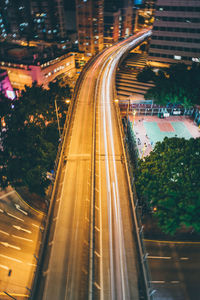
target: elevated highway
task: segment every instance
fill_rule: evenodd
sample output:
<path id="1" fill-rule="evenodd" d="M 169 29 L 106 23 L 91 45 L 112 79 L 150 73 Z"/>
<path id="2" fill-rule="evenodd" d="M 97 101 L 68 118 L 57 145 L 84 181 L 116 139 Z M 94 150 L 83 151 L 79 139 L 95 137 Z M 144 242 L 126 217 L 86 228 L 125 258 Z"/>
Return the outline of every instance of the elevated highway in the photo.
<path id="1" fill-rule="evenodd" d="M 48 222 L 47 234 L 33 289 L 32 299 L 55 300 L 82 300 L 91 299 L 111 300 L 148 299 L 143 269 L 141 265 L 140 248 L 138 244 L 132 195 L 127 170 L 126 160 L 119 123 L 114 102 L 115 98 L 115 71 L 122 56 L 128 51 L 150 35 L 150 31 L 144 31 L 104 51 L 90 62 L 80 80 L 75 95 L 73 111 L 66 131 L 59 163 L 58 172 L 54 188 Z"/>

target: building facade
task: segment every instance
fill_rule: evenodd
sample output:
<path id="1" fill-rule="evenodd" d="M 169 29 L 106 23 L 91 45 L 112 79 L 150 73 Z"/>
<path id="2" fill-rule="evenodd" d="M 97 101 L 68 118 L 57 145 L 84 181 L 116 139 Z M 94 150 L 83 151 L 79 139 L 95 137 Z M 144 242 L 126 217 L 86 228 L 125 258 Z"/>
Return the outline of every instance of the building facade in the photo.
<path id="1" fill-rule="evenodd" d="M 181 62 L 190 65 L 194 62 L 200 62 L 200 0 L 157 0 L 156 7 L 152 38 L 151 40 L 148 59 L 151 65 L 158 66 L 164 64 L 169 64 Z"/>
<path id="2" fill-rule="evenodd" d="M 15 93 L 11 84 L 6 70 L 2 69 L 0 69 L 0 93 L 2 93 L 8 98 L 12 100 L 15 98 Z"/>
<path id="3" fill-rule="evenodd" d="M 121 8 L 121 37 L 124 38 L 128 37 L 129 36 L 133 33 L 133 6 L 131 2 L 127 2 L 125 6 Z"/>
<path id="4" fill-rule="evenodd" d="M 23 38 L 29 40 L 35 39 L 54 40 L 58 40 L 63 39 L 66 35 L 66 28 L 64 14 L 64 5 L 63 0 L 0 0 L 0 37 L 5 38 L 9 37 L 12 38 L 21 39 Z"/>
<path id="5" fill-rule="evenodd" d="M 9 63 L 11 62 L 0 61 L 0 65 L 1 69 L 7 70 L 7 71 L 12 87 L 17 90 L 23 90 L 26 85 L 31 87 L 35 80 L 39 85 L 43 85 L 47 89 L 49 82 L 53 81 L 56 78 L 63 75 L 71 77 L 76 73 L 75 64 L 75 56 L 72 52 L 67 54 L 57 58 L 50 60 L 46 60 L 45 62 L 41 62 L 37 61 L 35 64 L 31 63 L 32 64 L 23 63 L 23 61 L 14 63 L 15 62 Z"/>
<path id="6" fill-rule="evenodd" d="M 108 47 L 112 45 L 118 41 L 121 34 L 120 24 L 120 19 L 121 13 L 119 9 L 116 11 L 105 11 L 104 14 L 104 47 Z"/>
<path id="7" fill-rule="evenodd" d="M 102 50 L 104 46 L 103 41 L 103 18 L 104 0 L 76 0 L 76 15 L 78 35 L 79 46 L 79 50 L 84 52 L 87 56 L 91 56 L 97 53 Z"/>

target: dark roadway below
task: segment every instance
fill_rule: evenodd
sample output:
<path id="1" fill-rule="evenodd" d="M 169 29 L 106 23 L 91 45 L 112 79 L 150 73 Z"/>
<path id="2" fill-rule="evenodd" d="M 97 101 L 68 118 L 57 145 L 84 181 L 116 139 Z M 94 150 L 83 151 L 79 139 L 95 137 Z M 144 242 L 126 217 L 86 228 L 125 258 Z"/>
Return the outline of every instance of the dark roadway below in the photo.
<path id="1" fill-rule="evenodd" d="M 148 255 L 148 261 L 151 274 L 152 286 L 153 291 L 153 300 L 200 300 L 200 242 L 194 243 L 196 242 L 164 242 L 145 240 L 145 243 Z"/>

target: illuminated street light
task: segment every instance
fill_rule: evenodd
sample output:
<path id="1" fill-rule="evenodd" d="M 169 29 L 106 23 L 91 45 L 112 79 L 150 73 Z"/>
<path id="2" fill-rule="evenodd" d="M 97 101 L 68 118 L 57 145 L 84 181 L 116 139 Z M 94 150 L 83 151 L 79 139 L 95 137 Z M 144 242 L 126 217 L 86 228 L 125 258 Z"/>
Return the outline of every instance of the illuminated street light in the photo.
<path id="1" fill-rule="evenodd" d="M 156 212 L 157 211 L 157 207 L 155 207 L 157 206 L 153 207 L 153 212 Z"/>
<path id="2" fill-rule="evenodd" d="M 61 131 L 59 117 L 58 112 L 57 101 L 59 101 L 63 102 L 62 100 L 56 100 L 55 98 L 54 103 L 55 101 L 55 106 L 57 121 L 58 125 L 59 137 L 61 137 Z M 64 101 L 65 103 L 69 105 L 71 101 L 70 99 L 67 99 Z"/>
<path id="3" fill-rule="evenodd" d="M 70 99 L 66 99 L 65 102 L 66 104 L 70 104 L 71 99 L 70 101 Z"/>
<path id="4" fill-rule="evenodd" d="M 1 122 L 2 127 L 6 127 L 6 125 L 4 117 L 2 117 Z"/>

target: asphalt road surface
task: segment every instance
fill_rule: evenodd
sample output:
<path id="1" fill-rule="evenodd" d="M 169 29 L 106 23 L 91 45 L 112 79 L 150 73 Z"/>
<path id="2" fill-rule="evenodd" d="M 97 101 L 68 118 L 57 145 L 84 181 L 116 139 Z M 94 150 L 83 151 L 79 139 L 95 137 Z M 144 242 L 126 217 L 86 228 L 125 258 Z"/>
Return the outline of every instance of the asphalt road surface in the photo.
<path id="1" fill-rule="evenodd" d="M 146 246 L 148 254 L 148 258 L 149 266 L 151 271 L 153 294 L 153 300 L 200 300 L 200 242 L 194 243 L 190 242 L 186 243 L 184 242 L 180 242 L 176 243 L 172 242 L 146 241 Z"/>
<path id="2" fill-rule="evenodd" d="M 131 212 L 130 195 L 119 128 L 116 115 L 114 100 L 115 70 L 122 54 L 144 39 L 149 33 L 145 32 L 143 37 L 138 35 L 106 50 L 93 61 L 85 73 L 76 96 L 76 103 L 66 143 L 63 150 L 66 163 L 63 162 L 56 188 L 55 204 L 47 243 L 45 251 L 43 266 L 39 277 L 34 299 L 57 300 L 61 299 L 72 300 L 98 299 L 113 300 L 122 299 L 127 300 L 140 298 L 141 292 L 139 288 L 141 273 L 134 235 L 135 227 Z"/>
<path id="3" fill-rule="evenodd" d="M 0 192 L 0 299 L 7 299 L 11 298 L 4 292 L 17 299 L 26 299 L 30 293 L 29 290 L 32 286 L 32 282 L 37 262 L 34 255 L 37 257 L 38 250 L 40 245 L 39 241 L 41 237 L 41 233 L 42 227 L 41 222 L 43 218 L 43 214 L 36 211 L 26 204 L 13 189 L 9 188 Z"/>

